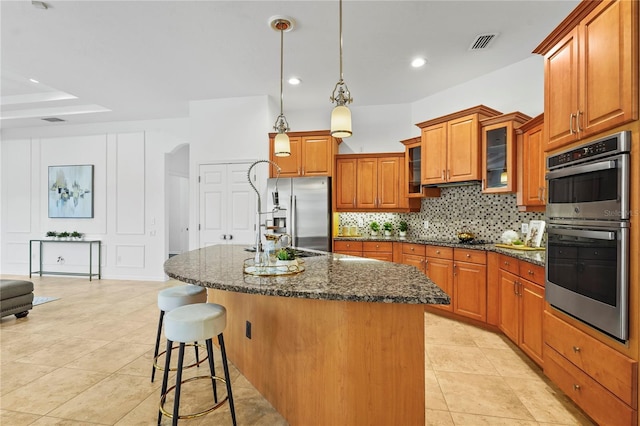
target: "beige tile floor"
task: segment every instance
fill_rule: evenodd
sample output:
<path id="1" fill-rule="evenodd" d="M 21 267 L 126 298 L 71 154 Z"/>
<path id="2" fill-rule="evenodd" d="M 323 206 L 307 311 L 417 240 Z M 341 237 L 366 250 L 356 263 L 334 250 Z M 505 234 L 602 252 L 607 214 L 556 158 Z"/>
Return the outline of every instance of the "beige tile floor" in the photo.
<path id="1" fill-rule="evenodd" d="M 156 424 L 161 375 L 151 384 L 150 375 L 158 313 L 156 299 L 158 290 L 182 283 L 103 280 L 90 282 L 86 279 L 59 277 L 33 277 L 36 295 L 59 297 L 59 300 L 34 307 L 29 316 L 21 320 L 9 315 L 0 321 L 0 425 L 14 426 L 27 425 L 151 425 Z M 425 314 L 426 350 L 426 425 L 592 425 L 543 375 L 541 371 L 503 336 L 431 314 Z M 239 425 L 284 425 L 288 424 L 239 372 L 231 365 L 232 383 Z M 208 406 L 212 386 L 205 379 L 185 384 L 181 404 L 184 411 L 197 411 Z M 201 418 L 179 423 L 197 426 L 232 424 L 226 403 L 220 410 Z M 204 366 L 186 370 L 185 377 L 203 374 Z M 219 355 L 216 351 L 216 365 L 221 376 Z M 5 275 L 1 278 L 26 278 Z M 164 417 L 162 425 L 171 423 Z M 224 388 L 220 385 L 219 392 L 224 395 Z M 186 354 L 194 358 L 190 349 Z"/>

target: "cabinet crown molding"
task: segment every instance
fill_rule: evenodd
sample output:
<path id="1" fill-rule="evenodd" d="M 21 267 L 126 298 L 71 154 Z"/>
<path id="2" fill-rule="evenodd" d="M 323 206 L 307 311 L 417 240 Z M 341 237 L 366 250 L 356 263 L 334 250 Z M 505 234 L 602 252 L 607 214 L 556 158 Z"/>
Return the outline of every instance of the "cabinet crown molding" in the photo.
<path id="1" fill-rule="evenodd" d="M 531 118 L 531 117 L 518 111 L 509 113 L 487 118 L 480 120 L 481 126 L 485 126 L 495 124 L 511 121 L 521 124 L 528 122 Z"/>
<path id="2" fill-rule="evenodd" d="M 544 113 L 542 113 L 526 122 L 521 125 L 516 131 L 517 134 L 522 134 L 539 125 L 543 124 L 544 120 Z"/>
<path id="3" fill-rule="evenodd" d="M 424 128 L 433 125 L 453 120 L 459 118 L 474 114 L 490 117 L 503 114 L 499 111 L 491 108 L 484 105 L 480 105 L 452 113 L 447 115 L 432 119 L 416 124 L 417 127 Z"/>
<path id="4" fill-rule="evenodd" d="M 586 1 L 584 0 L 578 4 L 574 10 L 556 27 L 552 33 L 548 36 L 534 49 L 532 53 L 544 55 L 550 51 L 559 41 L 569 33 L 592 11 L 604 0 L 592 0 Z"/>

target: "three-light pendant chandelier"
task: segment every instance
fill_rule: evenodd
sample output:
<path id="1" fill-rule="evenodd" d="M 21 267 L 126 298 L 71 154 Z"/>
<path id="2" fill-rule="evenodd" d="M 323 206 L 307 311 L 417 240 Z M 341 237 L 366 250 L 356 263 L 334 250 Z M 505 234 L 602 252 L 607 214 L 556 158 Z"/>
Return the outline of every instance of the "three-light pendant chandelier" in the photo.
<path id="1" fill-rule="evenodd" d="M 351 117 L 351 113 L 347 105 L 353 101 L 349 90 L 343 78 L 343 65 L 342 50 L 343 46 L 342 31 L 342 0 L 339 0 L 339 32 L 340 54 L 340 74 L 339 79 L 334 88 L 329 100 L 336 105 L 333 110 L 331 116 L 331 136 L 338 138 L 345 138 L 352 135 Z M 273 17 L 270 23 L 272 28 L 280 32 L 280 113 L 275 122 L 274 129 L 277 133 L 274 142 L 274 156 L 289 156 L 291 153 L 289 137 L 286 133 L 290 130 L 289 125 L 283 111 L 283 47 L 284 33 L 293 29 L 293 20 L 285 17 Z"/>

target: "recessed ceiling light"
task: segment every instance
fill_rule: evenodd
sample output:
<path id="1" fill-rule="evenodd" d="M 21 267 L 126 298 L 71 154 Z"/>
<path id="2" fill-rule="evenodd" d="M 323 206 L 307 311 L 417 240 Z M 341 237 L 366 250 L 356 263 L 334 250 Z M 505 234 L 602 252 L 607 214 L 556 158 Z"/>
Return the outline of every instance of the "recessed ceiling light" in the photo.
<path id="1" fill-rule="evenodd" d="M 291 77 L 290 79 L 289 77 L 288 83 L 292 85 L 299 85 L 301 83 L 301 79 L 296 77 Z"/>
<path id="2" fill-rule="evenodd" d="M 33 78 L 30 78 L 29 80 L 30 82 L 38 84 L 39 82 L 39 81 Z"/>
<path id="3" fill-rule="evenodd" d="M 419 58 L 417 58 L 413 59 L 411 63 L 412 67 L 417 68 L 424 66 L 426 63 L 426 59 L 425 59 L 421 57 Z"/>

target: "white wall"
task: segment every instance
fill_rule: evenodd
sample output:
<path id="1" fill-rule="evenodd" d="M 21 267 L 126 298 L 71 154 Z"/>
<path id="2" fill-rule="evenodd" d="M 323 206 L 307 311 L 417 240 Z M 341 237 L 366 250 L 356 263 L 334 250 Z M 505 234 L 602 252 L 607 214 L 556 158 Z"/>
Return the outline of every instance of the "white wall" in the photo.
<path id="1" fill-rule="evenodd" d="M 536 116 L 543 112 L 544 106 L 544 69 L 543 56 L 533 55 L 530 58 L 444 91 L 425 98 L 412 104 L 411 113 L 411 123 L 417 123 L 478 105 L 482 104 L 505 113 L 519 111 L 532 117 Z M 413 136 L 420 136 L 419 130 L 416 126 Z"/>
<path id="2" fill-rule="evenodd" d="M 86 239 L 100 239 L 102 243 L 103 278 L 161 280 L 165 278 L 162 268 L 167 244 L 165 228 L 164 197 L 165 186 L 164 155 L 185 139 L 186 127 L 177 120 L 155 120 L 147 122 L 115 123 L 44 128 L 3 130 L 0 147 L 2 160 L 0 196 L 2 203 L 0 234 L 0 273 L 27 275 L 29 271 L 29 239 L 41 239 L 47 231 L 78 231 L 86 234 Z M 94 217 L 89 219 L 53 219 L 48 217 L 47 193 L 48 181 L 48 165 L 94 164 Z M 45 244 L 43 260 L 45 270 L 72 272 L 87 272 L 88 247 L 83 244 Z M 64 265 L 56 261 L 58 257 L 64 257 Z M 38 258 L 35 253 L 32 259 L 37 264 Z"/>

